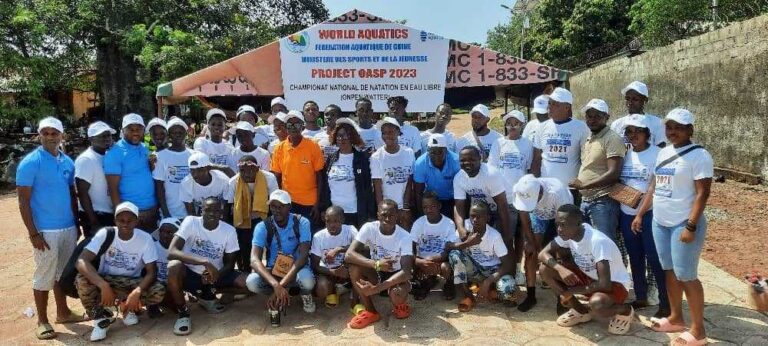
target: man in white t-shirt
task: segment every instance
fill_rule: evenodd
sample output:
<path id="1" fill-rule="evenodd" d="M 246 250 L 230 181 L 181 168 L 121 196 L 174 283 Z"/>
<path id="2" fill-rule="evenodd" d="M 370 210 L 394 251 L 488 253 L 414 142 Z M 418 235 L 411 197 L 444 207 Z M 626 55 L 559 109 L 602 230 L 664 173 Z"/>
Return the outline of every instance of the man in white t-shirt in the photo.
<path id="1" fill-rule="evenodd" d="M 347 325 L 354 329 L 362 329 L 374 323 L 381 318 L 373 303 L 372 296 L 384 291 L 388 292 L 389 299 L 393 307 L 393 315 L 399 319 L 408 318 L 411 314 L 411 306 L 407 303 L 408 295 L 411 289 L 410 281 L 414 264 L 412 236 L 397 224 L 398 216 L 398 206 L 392 199 L 385 199 L 378 204 L 378 221 L 369 222 L 363 225 L 347 251 L 345 258 L 345 262 L 348 266 L 351 281 L 364 306 L 364 310 L 359 311 Z M 366 248 L 369 249 L 369 257 L 363 254 Z"/>
<path id="2" fill-rule="evenodd" d="M 200 216 L 202 201 L 207 198 L 212 197 L 217 198 L 223 206 L 224 215 L 230 215 L 229 205 L 225 203 L 230 178 L 219 170 L 213 170 L 207 155 L 201 152 L 196 152 L 188 158 L 188 165 L 190 169 L 190 174 L 181 181 L 180 198 L 186 209 L 187 215 Z"/>
<path id="3" fill-rule="evenodd" d="M 389 117 L 396 119 L 400 126 L 400 134 L 398 138 L 398 143 L 402 146 L 410 148 L 413 152 L 415 157 L 419 156 L 421 152 L 421 138 L 420 131 L 415 126 L 405 123 L 406 109 L 409 101 L 403 96 L 396 96 L 388 98 L 387 103 L 389 111 Z"/>
<path id="4" fill-rule="evenodd" d="M 312 100 L 307 100 L 304 104 L 300 113 L 301 113 L 305 120 L 305 127 L 303 131 L 302 130 L 302 135 L 309 138 L 314 138 L 318 134 L 325 132 L 325 128 L 321 128 L 317 123 L 317 119 L 318 119 L 320 115 L 319 108 L 318 104 Z"/>
<path id="5" fill-rule="evenodd" d="M 185 218 L 171 242 L 168 255 L 168 289 L 178 313 L 173 332 L 177 335 L 188 335 L 191 331 L 190 310 L 185 300 L 184 291 L 198 297 L 200 306 L 209 313 L 214 314 L 223 312 L 225 308 L 214 295 L 214 290 L 234 288 L 242 291 L 246 289 L 246 274 L 235 270 L 235 256 L 239 250 L 236 232 L 232 226 L 222 221 L 222 208 L 218 199 L 211 197 L 203 201 L 202 216 L 189 216 Z"/>
<path id="6" fill-rule="evenodd" d="M 522 137 L 526 138 L 535 144 L 538 130 L 541 124 L 549 119 L 549 95 L 543 94 L 535 98 L 531 112 L 533 119 L 526 124 L 522 134 Z"/>
<path id="7" fill-rule="evenodd" d="M 377 150 L 370 158 L 371 174 L 374 190 L 374 194 L 377 205 L 385 199 L 393 199 L 401 211 L 398 224 L 410 230 L 412 219 L 411 207 L 412 203 L 413 183 L 412 178 L 415 159 L 413 151 L 409 147 L 401 145 L 398 141 L 401 131 L 400 123 L 394 118 L 385 116 L 380 125 L 382 135 L 385 145 Z"/>
<path id="8" fill-rule="evenodd" d="M 611 129 L 623 138 L 626 138 L 624 132 L 631 115 L 636 114 L 642 115 L 646 118 L 643 121 L 648 124 L 648 127 L 651 133 L 650 141 L 652 145 L 658 146 L 663 148 L 667 142 L 664 125 L 661 119 L 655 115 L 645 113 L 645 106 L 649 98 L 649 91 L 647 85 L 639 81 L 634 81 L 629 84 L 621 91 L 624 97 L 627 110 L 627 115 L 617 119 L 610 124 Z M 624 140 L 629 149 L 630 143 Z"/>
<path id="9" fill-rule="evenodd" d="M 506 305 L 511 305 L 515 303 L 514 295 L 516 288 L 514 276 L 514 255 L 508 251 L 500 233 L 489 225 L 490 209 L 486 201 L 478 200 L 473 202 L 470 211 L 470 218 L 465 221 L 464 227 L 468 232 L 462 241 L 458 241 L 445 245 L 450 252 L 448 256 L 453 272 L 453 281 L 462 298 L 458 306 L 460 312 L 469 312 L 475 306 L 477 298 L 489 301 L 500 300 Z M 469 286 L 472 282 L 478 285 L 475 297 Z"/>
<path id="10" fill-rule="evenodd" d="M 370 154 L 372 154 L 383 145 L 383 141 L 381 138 L 381 130 L 376 126 L 374 126 L 374 122 L 376 121 L 372 106 L 371 100 L 367 98 L 361 98 L 356 101 L 355 108 L 355 115 L 358 117 L 359 127 L 358 131 L 365 144 L 364 151 Z"/>
<path id="11" fill-rule="evenodd" d="M 226 128 L 226 115 L 221 109 L 213 108 L 207 112 L 206 117 L 208 132 L 208 137 L 200 137 L 196 139 L 193 145 L 194 150 L 204 153 L 209 157 L 211 163 L 217 166 L 229 176 L 235 175 L 227 165 L 228 160 L 233 148 L 230 142 L 223 139 L 223 134 Z"/>
<path id="12" fill-rule="evenodd" d="M 117 132 L 104 122 L 99 121 L 89 125 L 87 133 L 91 146 L 78 156 L 74 163 L 75 167 L 75 181 L 78 195 L 80 224 L 86 237 L 92 237 L 97 230 L 104 226 L 114 225 L 113 206 L 108 191 L 106 179 L 103 168 L 103 156 L 113 143 L 113 135 Z"/>
<path id="13" fill-rule="evenodd" d="M 179 118 L 173 117 L 167 122 L 168 128 L 168 135 L 170 139 L 170 147 L 157 153 L 157 160 L 152 173 L 155 186 L 155 192 L 160 208 L 161 213 L 163 217 L 171 217 L 179 219 L 187 216 L 187 211 L 180 197 L 181 183 L 190 173 L 188 162 L 194 151 L 186 147 L 186 137 L 188 128 L 185 122 Z"/>
<path id="14" fill-rule="evenodd" d="M 568 90 L 561 88 L 555 88 L 549 99 L 549 113 L 550 119 L 540 124 L 534 147 L 534 159 L 531 170 L 537 177 L 555 178 L 561 181 L 566 186 L 577 176 L 581 163 L 580 159 L 581 149 L 591 132 L 585 123 L 572 117 L 572 108 L 573 96 Z"/>
<path id="15" fill-rule="evenodd" d="M 105 339 L 110 325 L 116 317 L 107 308 L 114 306 L 116 300 L 124 301 L 120 306 L 123 313 L 123 322 L 126 326 L 135 325 L 140 321 L 135 313 L 141 311 L 141 306 L 162 303 L 166 291 L 162 283 L 156 281 L 157 269 L 156 264 L 157 256 L 152 238 L 148 233 L 135 228 L 139 221 L 139 210 L 132 202 L 123 202 L 115 208 L 115 227 L 105 227 L 98 231 L 82 252 L 75 265 L 78 272 L 75 283 L 80 299 L 88 314 L 95 322 L 90 338 L 91 342 Z M 100 258 L 98 269 L 91 264 L 108 238 L 112 238 L 111 243 Z"/>
<path id="16" fill-rule="evenodd" d="M 609 333 L 620 335 L 626 334 L 630 330 L 634 314 L 633 308 L 625 302 L 629 290 L 632 286 L 632 281 L 622 260 L 621 254 L 615 243 L 604 234 L 594 229 L 588 223 L 582 223 L 582 213 L 578 206 L 568 204 L 558 207 L 556 221 L 559 235 L 539 253 L 539 259 L 542 263 L 539 268 L 542 279 L 551 287 L 561 303 L 571 309 L 557 318 L 557 324 L 564 327 L 569 327 L 592 320 L 593 314 L 602 317 L 612 317 L 609 326 Z M 570 250 L 573 261 L 559 262 L 553 254 L 561 248 Z M 575 295 L 585 295 L 590 298 L 587 306 L 583 305 Z"/>
<path id="17" fill-rule="evenodd" d="M 337 306 L 339 302 L 339 296 L 348 290 L 351 286 L 349 272 L 344 263 L 345 253 L 358 233 L 356 226 L 344 224 L 344 209 L 337 206 L 332 206 L 326 209 L 324 217 L 326 228 L 320 231 L 313 236 L 310 254 L 313 271 L 316 275 L 315 296 L 324 301 L 326 306 L 331 307 Z M 356 293 L 349 303 L 353 310 L 358 300 Z"/>
<path id="18" fill-rule="evenodd" d="M 454 152 L 458 150 L 456 147 L 456 139 L 453 133 L 447 130 L 446 127 L 452 119 L 452 107 L 447 103 L 442 103 L 436 108 L 435 115 L 435 123 L 433 128 L 421 132 L 421 153 L 426 153 L 428 150 L 428 140 L 432 134 L 441 134 L 445 137 L 447 150 Z"/>
<path id="19" fill-rule="evenodd" d="M 443 289 L 444 299 L 451 300 L 455 297 L 455 289 L 452 278 L 452 269 L 448 262 L 448 253 L 446 249 L 446 243 L 454 243 L 459 241 L 455 225 L 451 219 L 441 214 L 441 204 L 436 193 L 430 190 L 423 194 L 421 205 L 423 216 L 415 221 L 411 231 L 411 235 L 415 250 L 415 256 L 414 281 L 417 285 L 413 289 L 415 300 L 424 300 L 431 290 L 437 283 L 438 274 L 446 280 Z"/>
<path id="20" fill-rule="evenodd" d="M 482 157 L 482 162 L 487 162 L 491 147 L 498 139 L 503 137 L 500 133 L 489 128 L 488 124 L 490 120 L 490 111 L 488 107 L 482 104 L 478 104 L 470 111 L 472 130 L 468 132 L 458 139 L 456 143 L 457 151 L 460 151 L 467 146 L 474 146 L 481 149 Z"/>

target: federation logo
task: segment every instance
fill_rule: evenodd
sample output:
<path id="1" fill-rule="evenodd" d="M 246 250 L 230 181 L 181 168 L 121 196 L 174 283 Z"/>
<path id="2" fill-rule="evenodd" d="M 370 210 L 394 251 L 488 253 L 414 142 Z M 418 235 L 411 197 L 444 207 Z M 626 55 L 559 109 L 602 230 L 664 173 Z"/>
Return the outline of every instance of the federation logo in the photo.
<path id="1" fill-rule="evenodd" d="M 293 53 L 302 53 L 308 48 L 309 44 L 309 35 L 305 32 L 299 32 L 301 33 L 296 33 L 288 36 L 284 39 L 284 43 L 287 49 Z"/>

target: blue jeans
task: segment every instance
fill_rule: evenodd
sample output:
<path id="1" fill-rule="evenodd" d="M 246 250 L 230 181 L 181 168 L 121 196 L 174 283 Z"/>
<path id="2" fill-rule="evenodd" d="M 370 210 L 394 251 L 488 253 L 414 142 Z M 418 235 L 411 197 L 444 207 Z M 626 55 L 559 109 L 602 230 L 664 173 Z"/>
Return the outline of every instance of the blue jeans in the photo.
<path id="1" fill-rule="evenodd" d="M 610 239 L 616 243 L 616 233 L 618 226 L 618 222 L 620 210 L 620 204 L 608 196 L 604 196 L 594 200 L 590 201 L 583 200 L 580 208 L 583 214 L 584 221 L 592 225 L 592 227 L 606 235 Z"/>
<path id="2" fill-rule="evenodd" d="M 294 281 L 288 288 L 293 288 L 298 287 L 301 295 L 311 295 L 315 285 L 315 278 L 313 273 L 308 266 L 299 270 Z M 249 291 L 266 296 L 273 294 L 273 287 L 257 273 L 255 272 L 249 274 L 246 280 L 246 285 Z"/>
<path id="3" fill-rule="evenodd" d="M 642 218 L 642 232 L 636 234 L 631 231 L 631 224 L 635 217 L 621 212 L 619 224 L 623 237 L 626 249 L 629 257 L 635 293 L 637 300 L 647 300 L 647 294 L 646 265 L 646 259 L 650 266 L 656 281 L 659 294 L 659 302 L 660 308 L 669 309 L 669 300 L 666 292 L 665 275 L 660 263 L 654 240 L 652 228 L 652 222 L 653 216 L 652 211 L 648 211 Z"/>
<path id="4" fill-rule="evenodd" d="M 655 241 L 660 263 L 663 270 L 673 270 L 678 280 L 684 282 L 697 280 L 699 260 L 706 236 L 707 226 L 706 218 L 702 215 L 697 223 L 697 227 L 694 240 L 689 243 L 684 243 L 680 240 L 680 236 L 685 229 L 687 220 L 677 225 L 668 227 L 658 224 L 655 219 L 652 224 L 654 241 Z"/>

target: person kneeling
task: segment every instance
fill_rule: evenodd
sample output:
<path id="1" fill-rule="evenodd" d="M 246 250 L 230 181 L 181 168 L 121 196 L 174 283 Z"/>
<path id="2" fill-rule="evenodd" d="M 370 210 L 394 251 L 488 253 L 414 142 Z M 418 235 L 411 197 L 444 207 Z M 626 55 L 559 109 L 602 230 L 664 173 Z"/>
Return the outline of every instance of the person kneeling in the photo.
<path id="1" fill-rule="evenodd" d="M 465 241 L 447 244 L 447 249 L 450 250 L 448 258 L 453 271 L 453 280 L 457 290 L 463 297 L 458 306 L 460 312 L 470 312 L 476 303 L 472 290 L 467 285 L 471 283 L 479 283 L 476 294 L 478 298 L 490 301 L 501 300 L 507 305 L 514 304 L 515 300 L 516 283 L 513 276 L 514 264 L 513 254 L 509 253 L 500 233 L 488 224 L 490 212 L 488 204 L 481 200 L 477 200 L 472 203 L 469 216 L 465 221 L 464 229 L 469 233 L 465 235 L 458 235 Z"/>
<path id="2" fill-rule="evenodd" d="M 255 229 L 252 243 L 251 264 L 254 272 L 248 275 L 247 282 L 248 289 L 252 292 L 268 296 L 267 305 L 271 325 L 277 328 L 280 324 L 280 314 L 289 303 L 291 295 L 300 294 L 302 298 L 304 312 L 313 313 L 316 308 L 312 295 L 315 284 L 315 278 L 310 268 L 308 259 L 311 240 L 310 221 L 306 218 L 290 212 L 292 203 L 290 195 L 285 190 L 276 190 L 269 195 L 269 208 L 272 215 L 257 225 Z M 267 255 L 267 267 L 262 262 L 262 254 L 266 249 Z"/>
<path id="3" fill-rule="evenodd" d="M 378 207 L 378 221 L 368 222 L 362 226 L 357 236 L 350 246 L 345 257 L 345 262 L 349 267 L 350 278 L 366 309 L 358 313 L 348 324 L 349 328 L 358 329 L 364 328 L 379 320 L 380 316 L 373 304 L 372 296 L 386 290 L 393 306 L 393 315 L 400 320 L 409 317 L 411 313 L 411 308 L 407 301 L 410 288 L 410 282 L 414 260 L 412 253 L 413 247 L 410 234 L 398 225 L 398 208 L 397 203 L 389 199 L 383 199 Z M 365 246 L 370 250 L 370 259 L 362 254 Z"/>
<path id="4" fill-rule="evenodd" d="M 91 342 L 106 339 L 108 327 L 114 322 L 116 316 L 107 309 L 119 305 L 123 315 L 123 322 L 126 326 L 135 325 L 140 321 L 135 313 L 140 311 L 142 305 L 151 305 L 161 303 L 165 294 L 165 286 L 156 280 L 157 269 L 156 264 L 157 257 L 153 240 L 149 234 L 135 228 L 139 221 L 139 208 L 129 202 L 122 202 L 115 210 L 115 219 L 116 227 L 106 227 L 98 231 L 82 252 L 77 261 L 76 266 L 78 273 L 75 280 L 77 291 L 83 305 L 94 322 L 94 327 L 90 337 Z M 107 250 L 100 258 L 98 269 L 93 267 L 92 262 L 108 237 L 113 239 Z M 142 277 L 142 269 L 147 271 Z"/>
<path id="5" fill-rule="evenodd" d="M 459 243 L 459 239 L 454 222 L 449 218 L 441 214 L 441 204 L 436 193 L 429 191 L 423 194 L 421 206 L 424 216 L 420 217 L 412 226 L 411 235 L 416 253 L 414 273 L 414 299 L 419 300 L 425 299 L 438 280 L 437 276 L 441 275 L 446 281 L 443 290 L 443 297 L 447 300 L 452 300 L 455 296 L 455 289 L 451 267 L 448 262 L 448 253 L 446 249 L 446 243 Z"/>
<path id="6" fill-rule="evenodd" d="M 189 308 L 185 301 L 184 290 L 198 298 L 200 306 L 209 313 L 216 314 L 224 311 L 224 305 L 219 302 L 215 294 L 215 290 L 229 288 L 245 289 L 246 275 L 234 270 L 236 255 L 239 250 L 235 228 L 220 220 L 222 216 L 222 208 L 219 198 L 209 197 L 203 201 L 201 216 L 189 216 L 185 218 L 170 244 L 168 256 L 168 280 L 167 285 L 178 313 L 173 332 L 177 335 L 188 335 L 191 331 L 191 321 Z"/>
<path id="7" fill-rule="evenodd" d="M 325 212 L 325 220 L 326 228 L 320 231 L 314 235 L 310 252 L 311 256 L 312 267 L 317 276 L 317 282 L 315 288 L 315 295 L 320 299 L 325 301 L 325 305 L 330 308 L 337 306 L 339 302 L 339 296 L 347 292 L 350 284 L 348 269 L 343 264 L 346 251 L 358 233 L 355 226 L 344 224 L 344 210 L 337 206 L 330 206 Z M 350 302 L 353 313 L 357 304 L 356 294 Z"/>
<path id="8" fill-rule="evenodd" d="M 618 248 L 612 240 L 586 223 L 582 223 L 582 213 L 578 207 L 572 204 L 567 204 L 558 208 L 556 218 L 558 236 L 539 253 L 539 259 L 542 264 L 539 269 L 542 278 L 559 297 L 563 305 L 570 307 L 569 311 L 558 317 L 557 324 L 564 327 L 571 327 L 591 320 L 593 314 L 604 317 L 613 316 L 609 325 L 609 332 L 613 334 L 626 334 L 630 329 L 634 313 L 631 305 L 624 303 L 628 295 L 627 287 L 631 286 L 631 279 L 624 265 Z M 570 249 L 574 263 L 559 263 L 553 255 L 561 248 Z M 584 295 L 589 297 L 589 302 L 586 307 L 574 295 Z"/>

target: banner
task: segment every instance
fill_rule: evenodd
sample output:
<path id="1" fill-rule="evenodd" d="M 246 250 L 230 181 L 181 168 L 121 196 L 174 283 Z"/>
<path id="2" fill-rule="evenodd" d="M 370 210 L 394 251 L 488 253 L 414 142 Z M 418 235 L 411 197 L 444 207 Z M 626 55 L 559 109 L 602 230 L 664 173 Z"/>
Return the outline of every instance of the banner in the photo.
<path id="1" fill-rule="evenodd" d="M 405 96 L 409 101 L 408 112 L 432 112 L 444 100 L 449 40 L 395 23 L 358 23 L 354 24 L 319 24 L 280 40 L 280 55 L 284 95 L 290 109 L 300 109 L 306 100 L 314 100 L 323 108 L 330 104 L 339 105 L 343 111 L 354 111 L 355 100 L 364 96 L 372 100 L 375 112 L 387 111 L 386 100 L 392 96 Z"/>

